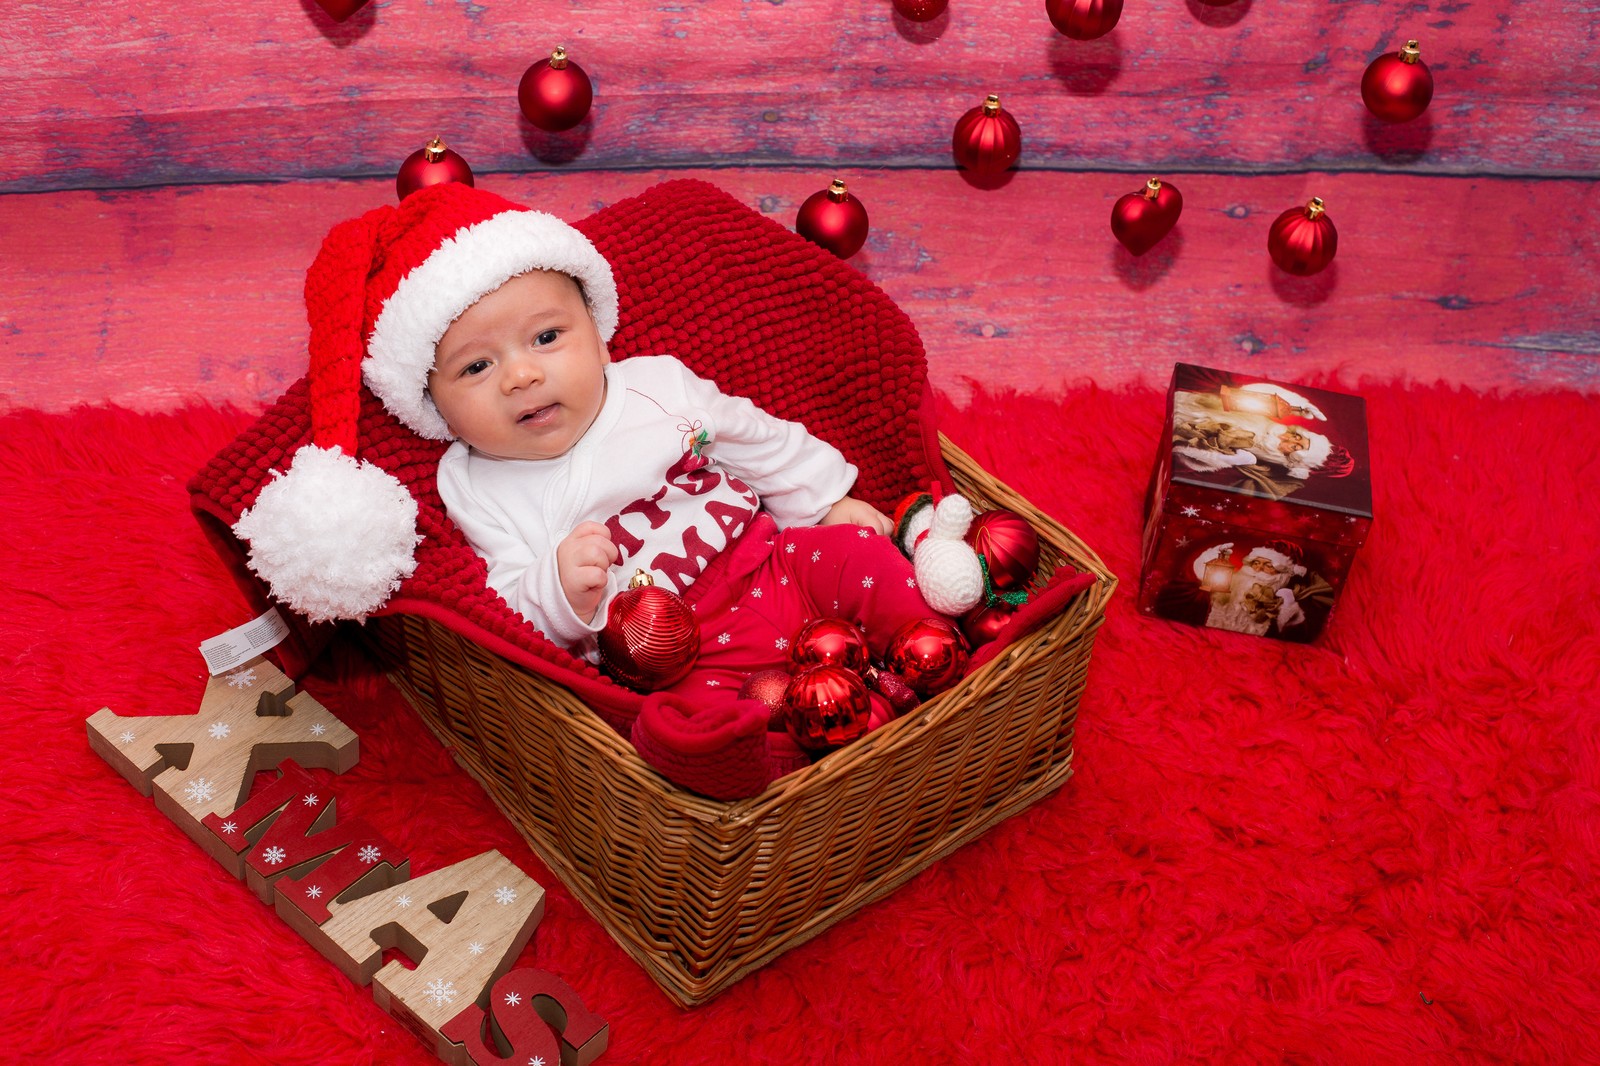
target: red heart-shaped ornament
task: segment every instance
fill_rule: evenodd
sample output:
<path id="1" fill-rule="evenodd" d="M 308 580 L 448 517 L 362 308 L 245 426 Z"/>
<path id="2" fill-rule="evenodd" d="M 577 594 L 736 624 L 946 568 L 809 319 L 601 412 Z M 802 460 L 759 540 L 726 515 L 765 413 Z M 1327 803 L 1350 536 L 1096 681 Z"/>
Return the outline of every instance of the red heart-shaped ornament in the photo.
<path id="1" fill-rule="evenodd" d="M 316 0 L 317 4 L 333 19 L 340 22 L 344 21 L 366 4 L 369 0 Z"/>
<path id="2" fill-rule="evenodd" d="M 1111 218 L 1111 228 L 1114 235 L 1135 257 L 1144 254 L 1170 232 L 1177 222 L 1182 210 L 1182 195 L 1172 184 L 1151 177 L 1144 189 L 1121 196 L 1114 205 Z"/>

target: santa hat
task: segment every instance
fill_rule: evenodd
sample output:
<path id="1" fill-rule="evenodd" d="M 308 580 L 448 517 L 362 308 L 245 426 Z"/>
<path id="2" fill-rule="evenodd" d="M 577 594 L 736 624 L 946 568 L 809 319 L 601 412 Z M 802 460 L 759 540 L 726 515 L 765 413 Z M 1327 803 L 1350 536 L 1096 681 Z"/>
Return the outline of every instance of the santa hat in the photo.
<path id="1" fill-rule="evenodd" d="M 305 299 L 309 324 L 311 442 L 296 452 L 287 472 L 277 471 L 233 529 L 250 546 L 249 563 L 277 598 L 314 621 L 363 617 L 383 604 L 415 568 L 417 502 L 393 475 L 357 456 L 360 389 L 363 382 L 393 416 L 424 438 L 447 441 L 452 436 L 426 389 L 436 345 L 450 324 L 473 303 L 514 276 L 539 268 L 563 272 L 578 281 L 602 341 L 610 341 L 618 323 L 618 295 L 610 266 L 584 235 L 557 218 L 457 182 L 418 190 L 396 206 L 384 206 L 333 227 L 306 276 Z"/>
<path id="2" fill-rule="evenodd" d="M 1275 540 L 1265 545 L 1252 548 L 1243 560 L 1247 564 L 1253 558 L 1265 559 L 1281 572 L 1290 571 L 1296 576 L 1303 576 L 1308 572 L 1303 563 L 1303 550 L 1297 545 L 1283 540 Z"/>
<path id="3" fill-rule="evenodd" d="M 1267 446 L 1277 451 L 1278 443 L 1288 431 L 1300 435 L 1310 443 L 1290 456 L 1290 476 L 1304 480 L 1315 472 L 1333 477 L 1345 477 L 1355 469 L 1355 462 L 1341 445 L 1332 442 L 1324 435 L 1301 426 L 1284 426 L 1275 422 L 1267 435 Z"/>

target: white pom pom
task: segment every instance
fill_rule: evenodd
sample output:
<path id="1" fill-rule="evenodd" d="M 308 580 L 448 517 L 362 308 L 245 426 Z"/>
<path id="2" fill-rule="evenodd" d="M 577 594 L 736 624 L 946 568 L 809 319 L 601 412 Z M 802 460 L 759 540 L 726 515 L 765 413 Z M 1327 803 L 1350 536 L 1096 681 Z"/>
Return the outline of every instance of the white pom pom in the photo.
<path id="1" fill-rule="evenodd" d="M 415 499 L 393 476 L 373 464 L 344 455 L 340 448 L 304 447 L 297 451 L 287 473 L 277 472 L 233 527 L 235 534 L 250 544 L 249 566 L 267 582 L 276 597 L 311 620 L 360 619 L 383 604 L 416 567 L 414 548 L 423 539 L 416 532 L 418 509 Z"/>

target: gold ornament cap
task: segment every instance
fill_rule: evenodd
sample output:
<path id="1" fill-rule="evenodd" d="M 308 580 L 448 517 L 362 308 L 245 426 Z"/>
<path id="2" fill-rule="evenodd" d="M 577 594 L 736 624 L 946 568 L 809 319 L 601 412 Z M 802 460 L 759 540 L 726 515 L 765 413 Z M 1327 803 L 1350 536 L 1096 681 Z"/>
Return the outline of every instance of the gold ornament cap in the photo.
<path id="1" fill-rule="evenodd" d="M 1399 54 L 1400 59 L 1404 62 L 1411 64 L 1415 64 L 1419 61 L 1420 55 L 1419 42 L 1414 39 L 1408 41 Z"/>
<path id="2" fill-rule="evenodd" d="M 1143 197 L 1148 200 L 1155 200 L 1162 186 L 1161 181 L 1156 177 L 1149 178 L 1143 191 Z"/>
<path id="3" fill-rule="evenodd" d="M 631 589 L 652 586 L 655 584 L 652 576 L 642 569 L 637 569 L 635 575 L 630 579 L 628 587 Z"/>
<path id="4" fill-rule="evenodd" d="M 425 160 L 431 163 L 437 162 L 444 157 L 447 151 L 447 146 L 439 136 L 435 135 L 422 150 Z"/>
<path id="5" fill-rule="evenodd" d="M 1320 197 L 1312 197 L 1305 208 L 1306 215 L 1309 219 L 1314 220 L 1325 214 L 1325 205 L 1323 201 Z"/>
<path id="6" fill-rule="evenodd" d="M 829 198 L 835 202 L 842 202 L 848 198 L 847 188 L 845 182 L 841 179 L 834 178 L 827 191 Z"/>
<path id="7" fill-rule="evenodd" d="M 986 117 L 991 117 L 997 114 L 1001 109 L 1001 104 L 998 95 L 994 94 L 989 94 L 986 98 L 983 105 L 983 112 Z"/>
<path id="8" fill-rule="evenodd" d="M 552 69 L 564 69 L 568 63 L 568 57 L 563 45 L 558 45 L 553 51 L 550 57 L 549 64 Z"/>

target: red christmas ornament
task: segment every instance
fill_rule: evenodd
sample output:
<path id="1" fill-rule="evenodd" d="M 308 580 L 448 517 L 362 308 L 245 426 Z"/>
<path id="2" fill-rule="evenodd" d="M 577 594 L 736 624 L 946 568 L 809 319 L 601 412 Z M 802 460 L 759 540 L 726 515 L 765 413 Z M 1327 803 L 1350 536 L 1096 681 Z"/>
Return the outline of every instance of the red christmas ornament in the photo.
<path id="1" fill-rule="evenodd" d="M 1175 186 L 1152 177 L 1141 191 L 1124 194 L 1115 202 L 1111 217 L 1111 229 L 1117 240 L 1135 256 L 1143 255 L 1170 232 L 1177 222 L 1182 210 L 1182 196 Z"/>
<path id="2" fill-rule="evenodd" d="M 836 665 L 859 673 L 868 667 L 869 655 L 866 636 L 859 626 L 847 620 L 836 618 L 819 618 L 806 623 L 795 638 L 790 649 L 790 661 L 797 667 L 812 665 Z"/>
<path id="3" fill-rule="evenodd" d="M 844 260 L 852 256 L 865 244 L 869 229 L 867 213 L 859 199 L 849 194 L 843 181 L 835 178 L 827 189 L 814 193 L 803 202 L 797 214 L 796 232 Z"/>
<path id="4" fill-rule="evenodd" d="M 903 678 L 889 671 L 869 666 L 863 675 L 870 688 L 887 700 L 895 717 L 902 715 L 919 706 L 920 699 Z"/>
<path id="5" fill-rule="evenodd" d="M 899 676 L 921 697 L 926 699 L 948 688 L 961 678 L 969 657 L 963 636 L 952 623 L 940 616 L 908 621 L 892 635 L 885 650 L 884 665 Z"/>
<path id="6" fill-rule="evenodd" d="M 977 648 L 997 638 L 1012 619 L 1012 610 L 1003 605 L 981 606 L 969 612 L 962 618 L 961 625 L 962 631 L 973 648 Z"/>
<path id="7" fill-rule="evenodd" d="M 972 108 L 962 115 L 955 127 L 952 144 L 954 158 L 958 165 L 981 177 L 999 175 L 1017 162 L 1021 147 L 1020 127 L 1012 116 L 1002 108 L 998 95 L 990 94 L 982 105 Z"/>
<path id="8" fill-rule="evenodd" d="M 908 20 L 919 22 L 931 21 L 944 12 L 948 5 L 948 0 L 893 0 L 893 5 L 896 11 Z"/>
<path id="9" fill-rule="evenodd" d="M 469 186 L 474 185 L 474 178 L 470 167 L 460 155 L 448 148 L 441 138 L 435 136 L 429 143 L 406 158 L 399 169 L 396 181 L 397 196 L 401 200 L 424 187 L 451 182 L 460 182 Z"/>
<path id="10" fill-rule="evenodd" d="M 639 691 L 651 691 L 672 685 L 690 671 L 699 653 L 700 640 L 698 623 L 688 605 L 675 593 L 655 585 L 649 574 L 639 569 L 630 582 L 629 588 L 618 594 L 611 603 L 605 625 L 597 637 L 601 663 L 614 678 Z"/>
<path id="11" fill-rule="evenodd" d="M 1006 590 L 1023 588 L 1031 580 L 1038 565 L 1039 545 L 1037 533 L 1026 519 L 1007 510 L 995 509 L 975 515 L 966 535 L 966 542 L 984 559 L 990 581 L 995 589 Z"/>
<path id="12" fill-rule="evenodd" d="M 518 102 L 523 115 L 532 123 L 542 129 L 553 132 L 565 131 L 579 124 L 589 112 L 593 95 L 590 79 L 580 66 L 569 59 L 563 47 L 558 46 L 548 58 L 531 65 L 521 78 L 518 89 Z"/>
<path id="13" fill-rule="evenodd" d="M 769 731 L 780 731 L 785 729 L 785 695 L 790 679 L 789 673 L 780 669 L 769 669 L 756 672 L 748 676 L 739 691 L 739 699 L 755 699 L 766 705 L 769 712 Z"/>
<path id="14" fill-rule="evenodd" d="M 1269 229 L 1268 248 L 1274 262 L 1288 273 L 1303 276 L 1315 274 L 1325 268 L 1334 258 L 1337 248 L 1337 232 L 1320 198 L 1313 197 L 1304 208 L 1289 209 L 1278 216 Z"/>
<path id="15" fill-rule="evenodd" d="M 821 665 L 808 667 L 795 674 L 789 684 L 786 695 L 787 724 L 790 735 L 803 749 L 815 753 L 839 747 L 858 739 L 867 732 L 871 709 L 868 691 L 860 676 L 852 671 L 836 666 Z"/>
<path id="16" fill-rule="evenodd" d="M 897 716 L 888 700 L 878 692 L 869 690 L 868 695 L 871 708 L 868 720 L 868 732 L 874 731 L 894 720 Z"/>
<path id="17" fill-rule="evenodd" d="M 336 21 L 343 22 L 366 4 L 369 0 L 316 0 L 318 6 Z"/>
<path id="18" fill-rule="evenodd" d="M 1120 18 L 1124 0 L 1046 0 L 1046 12 L 1051 22 L 1059 32 L 1074 40 L 1089 40 L 1103 36 L 1114 28 Z"/>
<path id="19" fill-rule="evenodd" d="M 1417 40 L 1409 40 L 1400 52 L 1379 56 L 1366 68 L 1361 81 L 1362 98 L 1369 111 L 1384 121 L 1394 123 L 1409 121 L 1421 115 L 1429 105 L 1434 91 L 1433 77 L 1427 65 L 1420 60 L 1420 52 Z"/>

